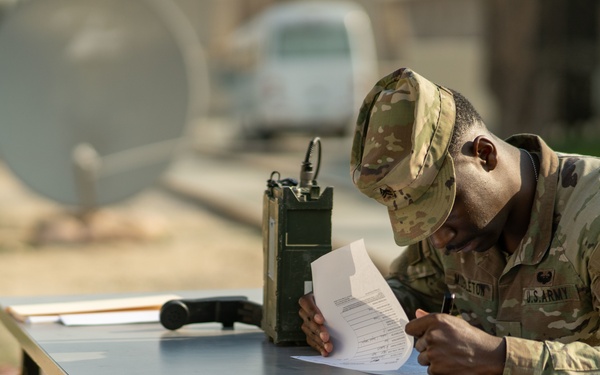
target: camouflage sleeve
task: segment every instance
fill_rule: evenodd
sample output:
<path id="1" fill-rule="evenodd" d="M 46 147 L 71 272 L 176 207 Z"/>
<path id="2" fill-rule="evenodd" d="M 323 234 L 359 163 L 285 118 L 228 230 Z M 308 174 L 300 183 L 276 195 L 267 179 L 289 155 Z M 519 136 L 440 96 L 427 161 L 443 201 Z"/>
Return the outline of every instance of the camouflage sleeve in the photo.
<path id="1" fill-rule="evenodd" d="M 542 375 L 576 373 L 600 373 L 600 346 L 594 346 L 581 342 L 561 343 L 557 341 L 536 341 L 512 337 L 506 337 L 506 359 L 504 375 L 538 374 Z M 594 315 L 600 311 L 600 244 L 591 252 L 588 264 L 588 272 L 590 283 L 590 288 L 593 295 Z M 592 338 L 600 338 L 600 332 L 588 332 Z"/>
<path id="2" fill-rule="evenodd" d="M 443 296 L 447 289 L 444 283 L 444 274 L 437 253 L 429 246 L 427 242 L 423 241 L 416 244 L 408 246 L 399 257 L 395 259 L 390 267 L 390 275 L 387 281 L 391 288 L 403 307 L 407 314 L 409 319 L 415 319 L 415 311 L 419 308 L 429 312 L 435 312 L 440 310 Z"/>
<path id="3" fill-rule="evenodd" d="M 580 342 L 574 342 L 566 344 L 560 343 L 556 341 L 536 341 L 513 337 L 505 337 L 507 350 L 505 367 L 502 375 L 527 375 L 531 374 L 540 375 L 561 374 L 584 373 L 597 373 L 600 368 L 600 347 L 596 347 Z"/>

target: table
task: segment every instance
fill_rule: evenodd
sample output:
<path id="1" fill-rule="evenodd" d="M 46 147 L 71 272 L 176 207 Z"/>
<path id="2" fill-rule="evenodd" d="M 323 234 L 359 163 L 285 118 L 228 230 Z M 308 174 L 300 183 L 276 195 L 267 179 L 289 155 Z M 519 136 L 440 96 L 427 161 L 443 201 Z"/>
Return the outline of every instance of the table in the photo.
<path id="1" fill-rule="evenodd" d="M 159 323 L 102 326 L 88 326 L 68 327 L 58 323 L 23 324 L 17 321 L 4 311 L 5 306 L 21 304 L 58 302 L 99 298 L 113 298 L 137 296 L 142 294 L 113 295 L 47 297 L 13 297 L 0 299 L 0 320 L 18 341 L 24 352 L 24 373 L 31 375 L 38 374 L 40 367 L 46 375 L 81 374 L 241 374 L 360 374 L 362 372 L 309 363 L 292 358 L 291 355 L 312 355 L 317 354 L 310 347 L 274 345 L 262 331 L 256 327 L 235 322 L 234 329 L 223 329 L 219 323 L 206 323 L 187 325 L 176 331 L 167 330 Z M 200 298 L 222 296 L 243 295 L 256 302 L 260 302 L 261 291 L 253 289 L 243 290 L 189 291 L 175 293 L 185 298 Z M 396 374 L 427 374 L 426 368 L 417 364 L 415 350 L 411 358 Z"/>

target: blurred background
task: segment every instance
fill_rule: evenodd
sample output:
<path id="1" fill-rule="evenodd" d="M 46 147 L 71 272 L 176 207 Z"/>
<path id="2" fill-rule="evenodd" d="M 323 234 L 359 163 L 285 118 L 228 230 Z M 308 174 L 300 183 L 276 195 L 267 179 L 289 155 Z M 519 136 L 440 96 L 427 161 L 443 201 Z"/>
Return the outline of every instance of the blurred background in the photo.
<path id="1" fill-rule="evenodd" d="M 352 126 L 361 100 L 378 78 L 406 65 L 435 82 L 462 92 L 479 110 L 489 127 L 502 137 L 521 132 L 539 133 L 556 150 L 600 155 L 600 125 L 599 5 L 593 0 L 359 0 L 353 1 L 191 0 L 0 0 L 0 276 L 0 296 L 79 294 L 197 289 L 256 288 L 262 287 L 262 195 L 272 170 L 297 179 L 308 141 L 321 136 L 323 151 L 319 184 L 334 186 L 333 243 L 339 245 L 364 237 L 374 262 L 385 275 L 388 262 L 397 254 L 385 212 L 354 191 L 348 175 Z M 0 328 L 0 374 L 19 373 L 20 350 L 8 333 Z"/>

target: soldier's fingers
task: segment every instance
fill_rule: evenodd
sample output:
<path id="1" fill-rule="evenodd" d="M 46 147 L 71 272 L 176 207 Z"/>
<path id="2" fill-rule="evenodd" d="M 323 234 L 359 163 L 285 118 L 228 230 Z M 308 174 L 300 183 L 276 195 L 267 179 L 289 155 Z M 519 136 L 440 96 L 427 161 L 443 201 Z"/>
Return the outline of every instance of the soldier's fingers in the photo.
<path id="1" fill-rule="evenodd" d="M 421 337 L 417 339 L 415 343 L 415 348 L 418 352 L 422 352 L 426 350 L 427 348 L 427 342 L 425 338 L 423 337 Z"/>
<path id="2" fill-rule="evenodd" d="M 322 356 L 326 356 L 333 351 L 333 344 L 329 341 L 329 334 L 325 331 L 321 331 L 318 329 L 314 330 L 310 328 L 308 324 L 303 324 L 302 329 L 306 336 L 306 342 L 312 347 L 318 351 Z M 323 340 L 324 337 L 326 340 Z"/>
<path id="3" fill-rule="evenodd" d="M 300 310 L 299 314 L 303 321 L 303 323 L 301 327 L 304 333 L 308 336 L 313 336 L 315 340 L 319 339 L 324 342 L 329 341 L 329 335 L 326 328 L 324 326 L 317 323 L 312 319 L 310 317 L 308 313 L 304 310 Z"/>
<path id="4" fill-rule="evenodd" d="M 311 292 L 301 297 L 298 302 L 302 309 L 308 313 L 308 317 L 312 320 L 314 320 L 319 324 L 324 324 L 324 319 L 314 300 L 314 296 Z"/>
<path id="5" fill-rule="evenodd" d="M 316 341 L 312 338 L 314 337 L 307 336 L 307 340 L 306 340 L 309 345 L 316 350 L 323 356 L 328 356 L 329 352 L 331 352 L 326 349 L 327 344 L 325 344 L 321 341 L 320 340 Z"/>
<path id="6" fill-rule="evenodd" d="M 427 351 L 422 351 L 418 356 L 417 360 L 420 365 L 425 366 L 429 366 L 430 364 Z"/>
<path id="7" fill-rule="evenodd" d="M 299 311 L 299 315 L 305 323 L 311 323 L 316 325 L 318 324 L 314 322 L 313 315 L 308 311 L 304 309 L 300 309 Z"/>

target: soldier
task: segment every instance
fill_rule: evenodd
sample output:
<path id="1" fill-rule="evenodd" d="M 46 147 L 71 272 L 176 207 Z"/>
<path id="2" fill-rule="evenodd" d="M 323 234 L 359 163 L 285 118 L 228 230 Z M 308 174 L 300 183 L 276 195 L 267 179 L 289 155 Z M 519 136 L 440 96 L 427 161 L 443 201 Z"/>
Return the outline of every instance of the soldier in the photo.
<path id="1" fill-rule="evenodd" d="M 392 264 L 388 283 L 411 319 L 404 331 L 416 337 L 415 348 L 420 352 L 417 360 L 433 374 L 544 374 L 586 371 L 600 373 L 600 244 L 600 158 L 554 152 L 537 136 L 523 133 L 503 141 L 489 131 L 470 103 L 457 92 L 434 84 L 405 67 L 381 79 L 367 96 L 360 111 L 352 149 L 351 170 L 353 181 L 360 191 L 387 207 L 396 244 L 408 246 Z M 309 344 L 326 356 L 334 350 L 323 318 L 310 294 L 300 298 L 302 325 Z M 439 311 L 443 295 L 448 291 L 456 294 L 454 314 L 426 313 Z"/>

